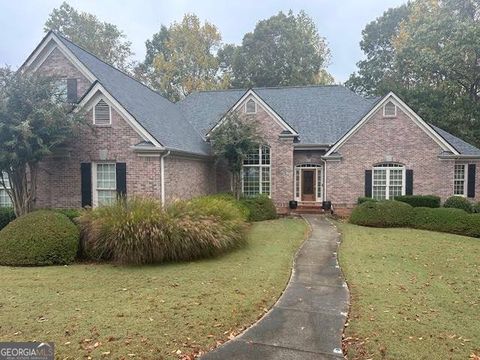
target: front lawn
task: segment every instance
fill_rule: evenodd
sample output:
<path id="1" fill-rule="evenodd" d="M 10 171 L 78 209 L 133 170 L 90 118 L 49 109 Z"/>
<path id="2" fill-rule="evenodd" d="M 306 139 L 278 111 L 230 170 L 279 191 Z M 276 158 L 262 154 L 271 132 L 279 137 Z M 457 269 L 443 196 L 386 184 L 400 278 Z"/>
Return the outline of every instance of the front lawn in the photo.
<path id="1" fill-rule="evenodd" d="M 337 223 L 343 235 L 339 256 L 351 293 L 351 306 L 345 342 L 349 359 L 468 359 L 473 354 L 480 355 L 480 240 L 456 235 L 408 229 L 390 229 L 362 227 L 349 224 Z"/>
<path id="2" fill-rule="evenodd" d="M 106 264 L 79 264 L 68 266 L 21 268 L 0 267 L 1 290 L 0 295 L 0 341 L 53 341 L 56 345 L 56 358 L 137 358 L 173 359 L 212 347 L 219 341 L 224 341 L 243 327 L 252 323 L 274 303 L 283 290 L 289 278 L 293 256 L 306 235 L 307 227 L 304 221 L 297 219 L 281 219 L 253 224 L 246 247 L 217 258 L 193 262 L 139 267 L 119 267 Z"/>

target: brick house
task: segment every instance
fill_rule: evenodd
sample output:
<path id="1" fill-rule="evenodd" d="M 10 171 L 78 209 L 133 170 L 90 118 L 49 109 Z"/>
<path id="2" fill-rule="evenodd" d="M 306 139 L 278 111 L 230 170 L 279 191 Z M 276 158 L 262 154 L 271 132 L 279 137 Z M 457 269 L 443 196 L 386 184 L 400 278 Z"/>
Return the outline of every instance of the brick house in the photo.
<path id="1" fill-rule="evenodd" d="M 480 150 L 458 138 L 422 120 L 412 109 L 393 93 L 377 99 L 366 99 L 341 86 L 307 86 L 197 92 L 174 104 L 147 87 L 57 34 L 49 32 L 25 62 L 20 69 L 38 71 L 56 77 L 65 90 L 65 98 L 85 111 L 92 127 L 73 138 L 67 150 L 49 157 L 41 165 L 36 203 L 37 207 L 77 208 L 83 206 L 95 206 L 113 200 L 118 192 L 151 197 L 166 203 L 178 199 L 231 190 L 230 176 L 213 158 L 207 137 L 229 111 L 239 111 L 257 122 L 265 142 L 245 160 L 242 178 L 243 191 L 246 196 L 264 193 L 271 197 L 279 209 L 286 209 L 291 199 L 306 204 L 317 204 L 330 200 L 336 209 L 350 209 L 360 196 L 371 196 L 378 199 L 389 199 L 402 194 L 435 194 L 444 199 L 455 194 L 477 200 L 478 186 L 476 165 L 480 159 Z M 0 204 L 8 203 L 8 199 L 0 191 Z"/>

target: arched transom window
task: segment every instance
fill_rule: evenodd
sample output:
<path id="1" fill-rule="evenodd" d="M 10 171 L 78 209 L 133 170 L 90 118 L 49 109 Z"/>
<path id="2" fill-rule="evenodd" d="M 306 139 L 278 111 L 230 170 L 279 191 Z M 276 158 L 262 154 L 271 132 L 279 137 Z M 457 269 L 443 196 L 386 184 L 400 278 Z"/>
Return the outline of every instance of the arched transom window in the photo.
<path id="1" fill-rule="evenodd" d="M 394 163 L 383 163 L 383 164 L 374 165 L 372 173 L 372 197 L 378 200 L 393 199 L 397 196 L 405 195 L 405 168 L 403 165 Z"/>
<path id="2" fill-rule="evenodd" d="M 266 145 L 262 145 L 247 155 L 243 163 L 242 180 L 242 186 L 243 194 L 250 197 L 261 194 L 265 194 L 270 196 L 271 188 L 271 164 L 270 147 Z"/>

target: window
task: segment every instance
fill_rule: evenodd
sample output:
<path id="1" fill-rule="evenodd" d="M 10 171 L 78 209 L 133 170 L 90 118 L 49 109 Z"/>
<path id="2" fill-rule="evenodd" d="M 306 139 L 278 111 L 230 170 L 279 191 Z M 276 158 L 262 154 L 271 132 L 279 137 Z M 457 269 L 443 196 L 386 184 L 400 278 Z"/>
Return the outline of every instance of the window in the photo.
<path id="1" fill-rule="evenodd" d="M 271 174 L 270 157 L 270 147 L 263 145 L 246 156 L 243 167 L 242 176 L 242 188 L 244 196 L 254 196 L 260 194 L 265 194 L 270 195 Z"/>
<path id="2" fill-rule="evenodd" d="M 94 167 L 94 180 L 93 182 L 95 187 L 94 200 L 94 205 L 99 206 L 111 203 L 116 199 L 117 194 L 116 187 L 117 189 L 116 178 L 116 163 L 97 163 Z"/>
<path id="3" fill-rule="evenodd" d="M 397 108 L 395 104 L 393 102 L 389 101 L 389 102 L 385 104 L 383 109 L 384 115 L 384 117 L 395 117 L 397 112 Z"/>
<path id="4" fill-rule="evenodd" d="M 12 207 L 12 202 L 9 195 L 8 194 L 6 189 L 10 189 L 10 183 L 7 174 L 4 173 L 3 176 L 5 183 L 5 188 L 1 186 L 0 187 L 0 207 Z"/>
<path id="5" fill-rule="evenodd" d="M 63 79 L 59 79 L 55 80 L 55 97 L 62 102 L 66 102 L 67 100 L 67 88 L 68 90 L 67 84 L 67 80 L 68 79 L 64 78 Z"/>
<path id="6" fill-rule="evenodd" d="M 250 99 L 246 102 L 245 109 L 245 113 L 248 114 L 255 114 L 257 111 L 257 106 L 256 102 L 252 99 Z"/>
<path id="7" fill-rule="evenodd" d="M 396 196 L 405 195 L 405 167 L 399 164 L 385 163 L 374 166 L 372 173 L 372 197 L 377 200 L 394 199 Z"/>
<path id="8" fill-rule="evenodd" d="M 455 164 L 454 171 L 454 195 L 465 196 L 466 194 L 466 173 L 467 175 L 466 168 L 467 164 Z"/>
<path id="9" fill-rule="evenodd" d="M 95 105 L 93 113 L 94 119 L 94 124 L 97 125 L 110 125 L 111 123 L 111 113 L 110 106 L 103 100 L 101 100 Z"/>

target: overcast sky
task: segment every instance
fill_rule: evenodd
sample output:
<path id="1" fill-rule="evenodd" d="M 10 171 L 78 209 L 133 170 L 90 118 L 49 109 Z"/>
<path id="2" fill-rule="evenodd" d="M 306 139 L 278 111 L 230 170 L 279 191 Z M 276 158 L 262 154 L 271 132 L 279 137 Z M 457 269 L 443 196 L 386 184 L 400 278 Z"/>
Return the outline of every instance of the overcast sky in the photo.
<path id="1" fill-rule="evenodd" d="M 303 9 L 312 17 L 317 26 L 319 33 L 327 39 L 332 55 L 331 63 L 328 69 L 337 81 L 344 82 L 356 68 L 355 64 L 363 57 L 359 45 L 361 32 L 367 23 L 379 16 L 390 7 L 397 6 L 405 2 L 404 0 L 298 0 L 294 1 L 278 0 L 71 0 L 67 3 L 80 10 L 96 14 L 100 19 L 114 24 L 124 31 L 132 45 L 136 60 L 142 60 L 145 53 L 144 42 L 164 24 L 167 25 L 176 20 L 180 21 L 185 12 L 196 13 L 202 20 L 208 20 L 218 27 L 226 43 L 240 43 L 245 33 L 253 30 L 257 21 L 272 16 L 281 10 L 285 12 L 291 9 L 296 12 Z M 20 2 L 9 0 L 0 0 L 0 64 L 8 64 L 15 68 L 19 66 L 33 50 L 43 36 L 43 26 L 51 10 L 61 4 L 63 0 L 24 0 Z"/>

